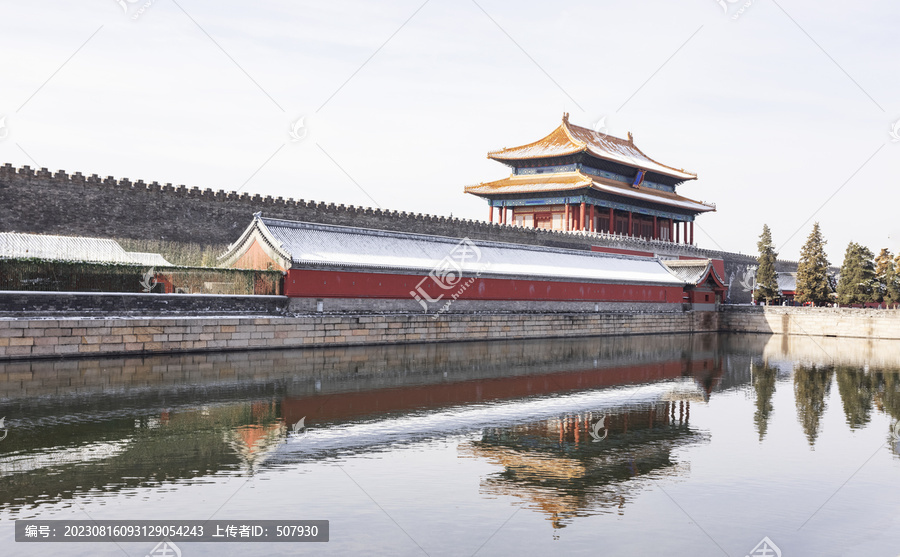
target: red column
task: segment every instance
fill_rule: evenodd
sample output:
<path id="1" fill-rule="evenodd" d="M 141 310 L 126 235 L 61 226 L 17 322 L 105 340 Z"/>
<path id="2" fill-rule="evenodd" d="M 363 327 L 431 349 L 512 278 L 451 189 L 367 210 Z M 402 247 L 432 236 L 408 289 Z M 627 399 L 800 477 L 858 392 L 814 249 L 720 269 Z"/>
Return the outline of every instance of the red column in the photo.
<path id="1" fill-rule="evenodd" d="M 596 227 L 594 209 L 594 205 L 592 204 L 590 205 L 589 214 L 589 231 L 594 232 Z"/>
<path id="2" fill-rule="evenodd" d="M 580 206 L 580 210 L 579 227 L 581 231 L 586 231 L 585 213 L 586 215 L 586 206 L 585 202 L 581 202 Z"/>
<path id="3" fill-rule="evenodd" d="M 613 208 L 609 208 L 609 234 L 613 234 L 615 229 L 614 226 L 614 210 Z"/>
<path id="4" fill-rule="evenodd" d="M 489 222 L 492 223 L 493 223 L 494 208 L 493 205 L 490 205 L 489 210 Z"/>
<path id="5" fill-rule="evenodd" d="M 570 218 L 569 211 L 569 204 L 567 203 L 565 204 L 564 225 L 564 230 L 568 231 L 569 229 L 569 222 Z"/>
<path id="6" fill-rule="evenodd" d="M 658 239 L 659 237 L 659 230 L 658 225 L 659 227 L 658 217 L 654 215 L 653 220 L 653 239 Z"/>
<path id="7" fill-rule="evenodd" d="M 675 238 L 675 243 L 680 243 L 680 227 L 681 223 L 679 221 L 675 221 L 673 222 L 674 226 Z"/>
<path id="8" fill-rule="evenodd" d="M 627 232 L 628 236 L 633 235 L 633 213 L 629 211 L 628 216 L 628 228 Z"/>
<path id="9" fill-rule="evenodd" d="M 500 211 L 500 224 L 506 224 L 506 208 L 505 206 L 501 206 Z"/>
<path id="10" fill-rule="evenodd" d="M 692 246 L 694 243 L 694 224 L 692 220 L 690 223 L 690 242 L 689 242 Z"/>

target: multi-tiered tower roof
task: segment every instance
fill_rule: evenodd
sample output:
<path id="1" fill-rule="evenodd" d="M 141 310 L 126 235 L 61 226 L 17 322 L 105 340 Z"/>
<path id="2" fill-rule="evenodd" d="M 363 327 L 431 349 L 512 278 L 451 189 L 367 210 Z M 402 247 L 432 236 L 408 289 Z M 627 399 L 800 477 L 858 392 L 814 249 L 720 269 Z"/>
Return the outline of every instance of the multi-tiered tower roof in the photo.
<path id="1" fill-rule="evenodd" d="M 693 221 L 698 214 L 715 210 L 714 206 L 676 194 L 676 187 L 684 182 L 698 178 L 695 174 L 660 163 L 647 156 L 635 145 L 631 133 L 624 139 L 572 124 L 565 113 L 561 125 L 544 138 L 529 144 L 488 153 L 488 157 L 510 166 L 513 172 L 508 178 L 467 187 L 464 191 L 489 200 L 490 218 L 494 221 L 494 207 L 499 208 L 500 222 L 556 230 L 580 230 L 624 235 L 675 242 L 693 243 Z"/>

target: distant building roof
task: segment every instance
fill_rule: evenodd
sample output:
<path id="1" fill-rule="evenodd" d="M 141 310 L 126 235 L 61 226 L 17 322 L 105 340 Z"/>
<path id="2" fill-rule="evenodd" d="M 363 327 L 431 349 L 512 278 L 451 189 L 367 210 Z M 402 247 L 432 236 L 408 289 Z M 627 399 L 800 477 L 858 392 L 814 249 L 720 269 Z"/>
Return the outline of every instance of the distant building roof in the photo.
<path id="1" fill-rule="evenodd" d="M 682 180 L 696 180 L 697 175 L 658 162 L 645 155 L 634 143 L 630 133 L 628 139 L 623 139 L 569 123 L 567 113 L 563 118 L 561 125 L 547 136 L 535 142 L 517 147 L 503 149 L 488 153 L 489 158 L 503 162 L 530 159 L 562 156 L 585 152 L 598 158 L 623 164 L 643 170 L 653 172 Z"/>
<path id="2" fill-rule="evenodd" d="M 776 278 L 779 291 L 783 294 L 790 292 L 791 293 L 796 293 L 796 282 L 797 274 L 792 272 L 777 272 Z"/>
<path id="3" fill-rule="evenodd" d="M 536 277 L 551 280 L 573 280 L 598 282 L 651 284 L 680 286 L 684 283 L 667 271 L 658 259 L 616 255 L 593 252 L 463 239 L 280 220 L 262 217 L 258 214 L 242 235 L 220 258 L 224 265 L 231 266 L 257 242 L 283 268 L 299 267 L 360 269 L 381 272 L 401 272 L 426 273 L 448 269 L 445 263 L 467 275 Z"/>
<path id="4" fill-rule="evenodd" d="M 124 264 L 147 266 L 173 266 L 159 254 L 151 253 L 126 252 L 117 241 L 106 239 L 2 232 L 0 236 L 0 259 L 29 258 L 47 260 Z"/>
<path id="5" fill-rule="evenodd" d="M 714 211 L 716 207 L 674 193 L 643 186 L 638 186 L 615 180 L 587 175 L 579 171 L 545 174 L 515 175 L 499 180 L 466 187 L 464 192 L 485 197 L 507 194 L 538 193 L 585 189 L 592 189 L 597 192 L 614 194 L 635 199 L 698 212 Z"/>
<path id="6" fill-rule="evenodd" d="M 720 286 L 724 287 L 724 283 L 716 271 L 710 259 L 688 259 L 686 260 L 666 260 L 662 262 L 671 273 L 687 284 L 696 285 L 703 283 L 710 277 Z"/>

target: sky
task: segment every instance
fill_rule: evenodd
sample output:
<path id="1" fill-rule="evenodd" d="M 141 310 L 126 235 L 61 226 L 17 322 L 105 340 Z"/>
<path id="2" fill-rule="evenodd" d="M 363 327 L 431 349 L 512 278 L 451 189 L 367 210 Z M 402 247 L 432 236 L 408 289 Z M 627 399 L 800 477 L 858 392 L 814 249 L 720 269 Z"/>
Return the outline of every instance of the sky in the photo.
<path id="1" fill-rule="evenodd" d="M 815 221 L 820 222 L 831 262 L 839 265 L 849 241 L 900 252 L 897 181 L 900 170 L 900 75 L 898 71 L 900 3 L 884 0 L 853 4 L 804 0 L 672 0 L 556 2 L 480 0 L 269 2 L 170 0 L 116 0 L 17 2 L 0 2 L 0 162 L 105 176 L 484 220 L 489 212 L 485 201 L 463 193 L 463 187 L 508 176 L 509 168 L 485 157 L 488 151 L 536 141 L 554 129 L 566 111 L 573 123 L 591 127 L 603 118 L 609 133 L 621 137 L 632 131 L 637 145 L 652 159 L 699 174 L 677 190 L 686 197 L 717 203 L 717 212 L 698 217 L 695 241 L 702 247 L 754 254 L 763 223 L 770 226 L 780 258 L 795 260 Z"/>

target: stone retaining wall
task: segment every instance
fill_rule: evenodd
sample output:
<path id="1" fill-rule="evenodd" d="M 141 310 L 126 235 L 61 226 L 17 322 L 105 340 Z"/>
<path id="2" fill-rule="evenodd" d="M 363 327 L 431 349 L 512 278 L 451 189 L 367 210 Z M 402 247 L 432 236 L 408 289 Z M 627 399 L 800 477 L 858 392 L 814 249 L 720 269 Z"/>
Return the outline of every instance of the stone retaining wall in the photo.
<path id="1" fill-rule="evenodd" d="M 712 312 L 684 313 L 568 313 L 546 314 L 451 314 L 434 319 L 425 315 L 318 315 L 294 317 L 235 318 L 223 317 L 196 318 L 98 319 L 0 319 L 0 359 L 41 358 L 237 350 L 326 346 L 371 345 L 428 342 L 436 342 L 671 333 L 709 332 L 718 330 L 718 314 Z"/>
<path id="2" fill-rule="evenodd" d="M 853 309 L 849 308 L 815 308 L 771 306 L 723 306 L 723 310 L 720 314 L 720 330 L 730 332 L 767 333 L 775 334 L 876 339 L 900 339 L 900 310 Z"/>

